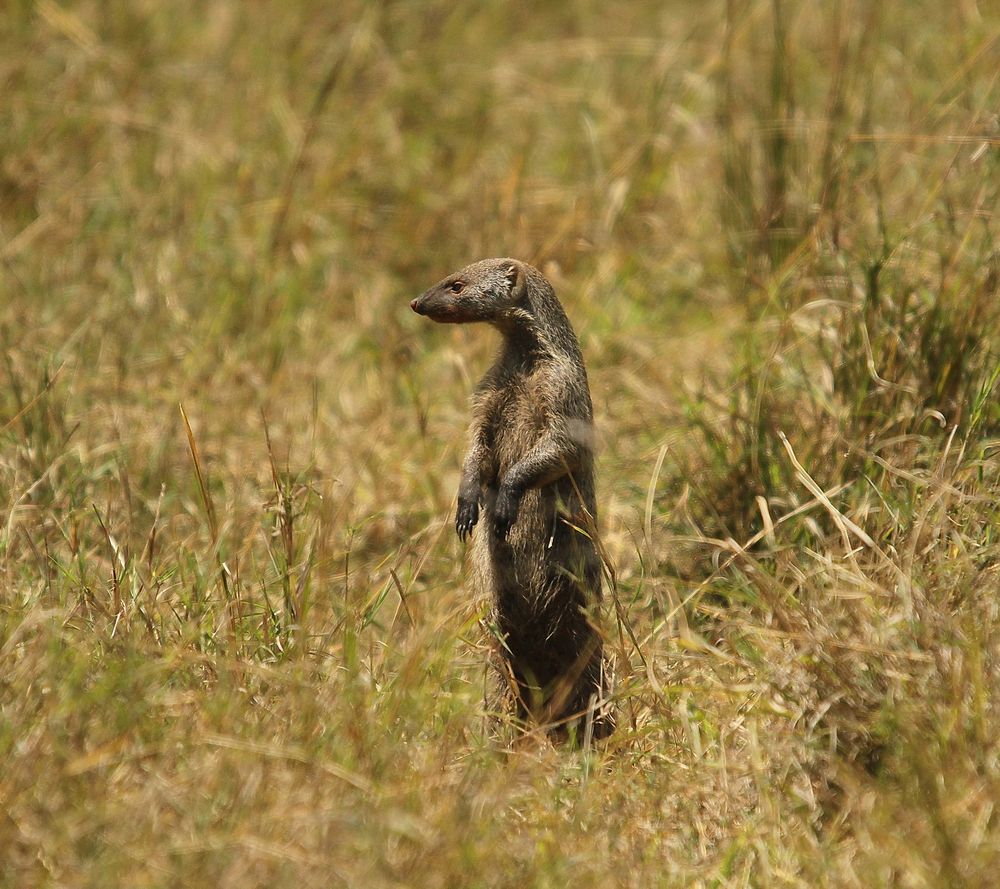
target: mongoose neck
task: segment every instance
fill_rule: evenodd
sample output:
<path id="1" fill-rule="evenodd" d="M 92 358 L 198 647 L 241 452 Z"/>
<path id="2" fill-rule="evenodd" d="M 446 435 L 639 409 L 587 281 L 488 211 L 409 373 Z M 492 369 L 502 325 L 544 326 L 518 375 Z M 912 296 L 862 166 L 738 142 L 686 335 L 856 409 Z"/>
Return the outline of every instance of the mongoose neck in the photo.
<path id="1" fill-rule="evenodd" d="M 548 339 L 535 318 L 527 310 L 519 309 L 504 325 L 497 325 L 504 339 L 504 352 L 520 366 L 532 365 L 538 360 L 552 355 L 553 351 Z"/>
<path id="2" fill-rule="evenodd" d="M 505 314 L 502 322 L 496 325 L 504 337 L 505 345 L 504 351 L 521 366 L 533 364 L 539 360 L 567 357 L 582 364 L 579 346 L 566 315 L 547 283 L 542 278 L 543 286 L 531 287 L 522 302 Z"/>

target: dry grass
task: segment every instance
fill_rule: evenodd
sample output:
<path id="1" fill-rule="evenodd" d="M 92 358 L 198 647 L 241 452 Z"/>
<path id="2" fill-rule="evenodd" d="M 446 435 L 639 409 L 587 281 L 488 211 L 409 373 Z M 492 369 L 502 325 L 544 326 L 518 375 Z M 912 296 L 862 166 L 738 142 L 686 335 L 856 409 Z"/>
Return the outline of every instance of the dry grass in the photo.
<path id="1" fill-rule="evenodd" d="M 14 3 L 0 20 L 0 344 L 0 886 L 971 886 L 993 886 L 1000 855 L 1000 578 L 998 572 L 1000 310 L 997 208 L 1000 203 L 1000 21 L 988 3 L 763 2 L 502 5 L 57 2 Z M 479 613 L 450 523 L 469 391 L 494 337 L 486 330 L 431 329 L 408 313 L 409 296 L 471 258 L 507 253 L 535 261 L 552 277 L 583 340 L 599 418 L 601 527 L 618 581 L 606 615 L 609 641 L 619 651 L 621 730 L 601 748 L 571 752 L 531 739 L 499 751 L 482 735 Z"/>

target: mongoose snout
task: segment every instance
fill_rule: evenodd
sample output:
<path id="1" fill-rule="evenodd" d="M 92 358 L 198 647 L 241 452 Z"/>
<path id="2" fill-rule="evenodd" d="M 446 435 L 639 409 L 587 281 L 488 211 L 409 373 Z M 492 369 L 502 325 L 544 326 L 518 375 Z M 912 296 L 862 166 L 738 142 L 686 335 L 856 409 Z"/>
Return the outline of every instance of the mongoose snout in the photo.
<path id="1" fill-rule="evenodd" d="M 564 736 L 588 732 L 602 738 L 615 729 L 609 697 L 613 681 L 593 615 L 601 600 L 601 563 L 593 535 L 596 529 L 592 404 L 583 359 L 575 333 L 549 282 L 533 267 L 512 258 L 479 261 L 440 281 L 409 304 L 414 311 L 440 323 L 488 322 L 502 333 L 501 354 L 475 389 L 469 443 L 458 492 L 455 525 L 460 540 L 472 539 L 472 562 L 478 584 L 493 600 L 493 658 L 498 670 L 497 703 Z"/>
<path id="2" fill-rule="evenodd" d="M 445 287 L 439 284 L 410 302 L 411 309 L 418 314 L 426 316 L 439 323 L 464 323 L 482 319 L 475 316 L 474 307 L 470 305 L 468 298 L 462 298 L 458 295 L 462 292 L 453 290 L 453 284 Z"/>

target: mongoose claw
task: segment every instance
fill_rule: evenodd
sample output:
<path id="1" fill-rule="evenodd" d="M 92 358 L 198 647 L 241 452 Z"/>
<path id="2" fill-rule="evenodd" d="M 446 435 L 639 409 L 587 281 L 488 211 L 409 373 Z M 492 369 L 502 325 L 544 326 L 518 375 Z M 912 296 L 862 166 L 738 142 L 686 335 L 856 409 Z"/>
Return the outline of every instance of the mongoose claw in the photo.
<path id="1" fill-rule="evenodd" d="M 493 519 L 493 526 L 494 532 L 498 538 L 506 540 L 515 521 L 519 510 L 520 497 L 509 490 L 501 489 L 495 503 Z"/>
<path id="2" fill-rule="evenodd" d="M 477 524 L 479 517 L 479 508 L 477 500 L 460 500 L 457 507 L 455 527 L 460 540 L 464 542 L 471 535 L 473 527 Z"/>

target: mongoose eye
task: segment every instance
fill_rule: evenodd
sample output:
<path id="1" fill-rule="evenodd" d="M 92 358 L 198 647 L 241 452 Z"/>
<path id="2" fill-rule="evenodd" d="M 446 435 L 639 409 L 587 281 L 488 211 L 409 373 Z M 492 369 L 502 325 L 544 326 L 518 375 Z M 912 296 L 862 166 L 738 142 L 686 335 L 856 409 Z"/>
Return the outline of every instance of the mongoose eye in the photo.
<path id="1" fill-rule="evenodd" d="M 452 293 L 456 294 L 460 294 L 465 288 L 465 283 L 461 281 L 453 282 L 449 289 Z"/>

